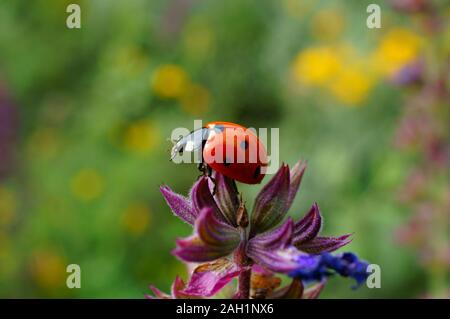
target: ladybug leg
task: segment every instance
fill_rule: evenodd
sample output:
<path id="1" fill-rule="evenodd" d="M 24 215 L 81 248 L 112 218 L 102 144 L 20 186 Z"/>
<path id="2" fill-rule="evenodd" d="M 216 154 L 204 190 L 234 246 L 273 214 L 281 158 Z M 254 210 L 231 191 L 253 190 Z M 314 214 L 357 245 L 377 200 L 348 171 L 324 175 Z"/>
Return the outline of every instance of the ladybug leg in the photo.
<path id="1" fill-rule="evenodd" d="M 197 178 L 197 180 L 201 178 L 201 177 L 206 175 L 206 171 L 205 173 L 206 169 L 205 166 L 203 162 L 199 162 L 201 163 L 198 163 L 197 167 L 198 169 L 201 173 Z"/>
<path id="2" fill-rule="evenodd" d="M 207 176 L 212 178 L 212 172 L 213 172 L 211 167 L 207 165 L 205 165 L 205 173 Z"/>
<path id="3" fill-rule="evenodd" d="M 208 167 L 205 163 L 203 157 L 203 149 L 206 143 L 206 139 L 205 138 L 202 142 L 201 153 L 201 162 L 199 162 L 197 166 L 199 170 L 202 174 L 198 176 L 197 180 L 198 179 L 203 176 L 208 176 Z"/>
<path id="4" fill-rule="evenodd" d="M 213 188 L 212 195 L 214 196 L 216 193 L 216 186 L 217 188 L 216 180 L 212 175 L 213 171 L 211 167 L 207 165 L 203 162 L 202 162 L 197 165 L 197 166 L 199 170 L 202 173 L 197 177 L 197 181 L 200 177 L 206 176 L 212 181 L 214 186 Z"/>
<path id="5" fill-rule="evenodd" d="M 213 183 L 214 187 L 213 185 L 212 195 L 214 196 L 216 193 L 217 188 L 217 184 L 216 180 L 213 176 L 213 172 L 212 168 L 206 165 L 205 171 L 205 175 L 208 176 Z"/>

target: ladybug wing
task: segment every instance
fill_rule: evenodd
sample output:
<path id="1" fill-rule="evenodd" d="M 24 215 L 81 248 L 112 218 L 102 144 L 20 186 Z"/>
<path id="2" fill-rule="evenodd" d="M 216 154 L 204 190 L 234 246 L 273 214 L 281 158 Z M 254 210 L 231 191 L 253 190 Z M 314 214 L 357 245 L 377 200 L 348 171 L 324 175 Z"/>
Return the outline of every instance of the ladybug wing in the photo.
<path id="1" fill-rule="evenodd" d="M 267 154 L 264 146 L 253 131 L 236 124 L 224 122 L 215 122 L 207 125 L 211 132 L 208 138 L 203 151 L 203 156 L 204 160 L 210 167 L 228 177 L 247 184 L 255 184 L 260 182 L 264 176 L 263 169 L 267 164 Z"/>

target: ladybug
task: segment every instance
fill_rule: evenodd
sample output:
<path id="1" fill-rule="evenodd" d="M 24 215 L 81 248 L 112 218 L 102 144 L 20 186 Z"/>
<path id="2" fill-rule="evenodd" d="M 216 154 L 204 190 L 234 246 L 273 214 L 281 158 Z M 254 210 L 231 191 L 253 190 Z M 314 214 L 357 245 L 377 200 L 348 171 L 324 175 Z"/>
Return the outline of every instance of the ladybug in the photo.
<path id="1" fill-rule="evenodd" d="M 218 172 L 231 179 L 247 184 L 256 184 L 260 183 L 264 176 L 265 169 L 268 163 L 266 149 L 264 145 L 252 130 L 247 129 L 243 126 L 229 122 L 210 122 L 203 127 L 192 132 L 188 135 L 180 139 L 173 147 L 171 153 L 171 159 L 186 152 L 190 152 L 197 151 L 201 152 L 201 162 L 198 168 L 205 174 L 211 176 L 213 170 Z"/>

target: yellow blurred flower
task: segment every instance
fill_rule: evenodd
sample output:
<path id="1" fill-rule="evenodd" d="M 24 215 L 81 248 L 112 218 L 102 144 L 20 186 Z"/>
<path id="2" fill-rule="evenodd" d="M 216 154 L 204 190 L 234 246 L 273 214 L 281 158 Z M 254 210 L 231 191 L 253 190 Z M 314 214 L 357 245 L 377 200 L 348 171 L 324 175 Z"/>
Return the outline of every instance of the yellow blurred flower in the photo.
<path id="1" fill-rule="evenodd" d="M 147 120 L 139 120 L 129 125 L 125 130 L 123 137 L 123 144 L 125 148 L 131 151 L 142 153 L 147 153 L 153 149 L 157 144 L 159 140 L 159 131 L 155 125 L 151 121 Z"/>
<path id="2" fill-rule="evenodd" d="M 38 250 L 33 253 L 31 261 L 29 265 L 31 274 L 33 279 L 40 287 L 44 289 L 51 290 L 59 288 L 64 287 L 66 282 L 66 264 L 63 257 L 51 250 Z"/>
<path id="3" fill-rule="evenodd" d="M 295 79 L 301 84 L 321 86 L 333 79 L 341 67 L 341 62 L 336 52 L 333 48 L 326 46 L 321 46 L 315 47 L 308 48 L 300 52 L 295 59 L 293 65 L 293 74 Z"/>
<path id="4" fill-rule="evenodd" d="M 179 66 L 172 64 L 166 64 L 161 66 L 155 71 L 152 79 L 151 80 L 151 85 L 153 90 L 156 95 L 162 98 L 179 98 L 185 91 L 187 85 L 189 81 L 188 77 L 184 69 Z"/>
<path id="5" fill-rule="evenodd" d="M 140 235 L 145 232 L 148 228 L 150 224 L 150 211 L 147 205 L 141 202 L 131 204 L 129 207 L 127 207 L 123 214 L 122 223 L 124 230 L 128 233 L 136 236 Z"/>
<path id="6" fill-rule="evenodd" d="M 390 76 L 397 72 L 403 67 L 409 64 L 418 58 L 423 44 L 423 40 L 421 36 L 405 28 L 397 27 L 389 31 L 382 39 L 373 57 L 374 69 L 382 74 Z"/>
<path id="7" fill-rule="evenodd" d="M 298 83 L 308 86 L 315 86 L 320 88 L 331 94 L 341 102 L 350 105 L 356 105 L 362 103 L 368 96 L 375 83 L 376 78 L 373 71 L 370 66 L 352 46 L 347 44 L 340 44 L 331 46 L 326 45 L 308 48 L 299 53 L 293 64 L 293 70 L 294 76 Z"/>
<path id="8" fill-rule="evenodd" d="M 199 115 L 205 113 L 208 109 L 210 102 L 210 95 L 207 89 L 200 85 L 190 83 L 187 88 L 180 100 L 181 105 L 183 110 L 194 115 Z"/>
<path id="9" fill-rule="evenodd" d="M 74 196 L 78 199 L 82 201 L 90 201 L 95 199 L 99 197 L 102 193 L 104 189 L 104 181 L 102 177 L 96 170 L 92 169 L 82 169 L 72 178 L 71 183 L 71 189 Z"/>
<path id="10" fill-rule="evenodd" d="M 312 18 L 311 29 L 312 35 L 319 40 L 323 41 L 336 39 L 343 31 L 345 27 L 345 21 L 343 13 L 337 8 L 331 8 L 329 9 L 321 10 Z"/>
<path id="11" fill-rule="evenodd" d="M 341 69 L 330 84 L 330 89 L 334 96 L 344 103 L 350 105 L 357 105 L 365 101 L 370 92 L 373 87 L 375 82 L 368 69 L 358 64 L 348 65 L 344 68 Z"/>
<path id="12" fill-rule="evenodd" d="M 0 226 L 4 226 L 9 225 L 12 221 L 15 215 L 17 207 L 17 200 L 16 195 L 12 191 L 5 187 L 0 185 Z"/>

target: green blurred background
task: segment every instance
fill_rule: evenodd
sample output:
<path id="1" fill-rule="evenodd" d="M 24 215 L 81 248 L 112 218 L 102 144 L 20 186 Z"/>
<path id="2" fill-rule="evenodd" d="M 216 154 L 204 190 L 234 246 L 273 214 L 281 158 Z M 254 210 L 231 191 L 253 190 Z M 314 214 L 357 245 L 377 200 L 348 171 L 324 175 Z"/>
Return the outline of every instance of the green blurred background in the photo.
<path id="1" fill-rule="evenodd" d="M 250 127 L 280 128 L 280 160 L 293 165 L 300 157 L 309 163 L 300 193 L 290 213 L 297 219 L 317 200 L 325 220 L 323 235 L 335 235 L 354 232 L 354 241 L 346 248 L 382 267 L 382 288 L 351 290 L 349 280 L 335 278 L 329 283 L 322 296 L 332 298 L 399 297 L 419 297 L 429 290 L 430 276 L 416 258 L 413 250 L 402 246 L 395 241 L 395 230 L 410 217 L 410 209 L 398 200 L 398 190 L 417 160 L 414 154 L 399 151 L 394 145 L 393 139 L 405 99 L 411 92 L 391 85 L 388 80 L 393 74 L 416 59 L 430 42 L 411 19 L 394 11 L 382 1 L 382 29 L 368 29 L 366 7 L 374 1 L 252 0 L 203 1 L 177 0 L 85 1 L 13 1 L 0 2 L 0 90 L 18 118 L 10 145 L 13 158 L 0 181 L 0 297 L 31 297 L 142 298 L 151 283 L 166 291 L 177 273 L 186 279 L 186 268 L 169 253 L 175 247 L 175 239 L 190 234 L 191 229 L 171 214 L 159 191 L 159 185 L 166 183 L 178 192 L 186 193 L 198 175 L 195 165 L 176 165 L 169 162 L 170 134 L 175 127 L 193 128 L 193 119 L 231 121 Z M 77 2 L 81 7 L 82 29 L 67 29 L 66 5 Z M 82 289 L 66 288 L 66 265 L 79 264 L 82 270 Z M 238 185 L 250 204 L 261 186 Z"/>

